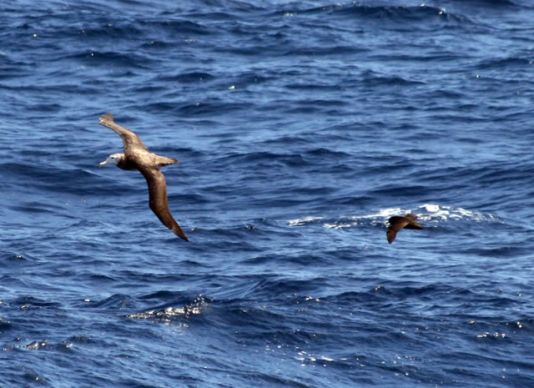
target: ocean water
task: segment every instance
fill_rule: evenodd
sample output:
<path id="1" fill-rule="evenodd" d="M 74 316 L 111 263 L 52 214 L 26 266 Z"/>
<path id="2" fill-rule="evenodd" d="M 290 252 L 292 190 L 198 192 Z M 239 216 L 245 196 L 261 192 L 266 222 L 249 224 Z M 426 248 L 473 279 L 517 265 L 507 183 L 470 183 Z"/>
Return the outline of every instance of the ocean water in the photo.
<path id="1" fill-rule="evenodd" d="M 248 387 L 461 386 L 534 386 L 534 126 L 534 5 L 528 0 L 343 1 L 201 0 L 192 2 L 119 0 L 45 1 L 14 0 L 0 6 L 0 386 Z M 109 154 L 122 151 L 121 138 L 98 124 L 98 116 L 111 111 L 120 123 L 136 131 L 152 151 L 179 159 L 181 164 L 166 168 L 170 208 L 192 241 L 184 243 L 165 228 L 148 208 L 146 183 L 140 173 L 97 167 Z M 402 230 L 392 245 L 384 237 L 388 217 L 408 212 L 418 213 L 425 230 Z"/>

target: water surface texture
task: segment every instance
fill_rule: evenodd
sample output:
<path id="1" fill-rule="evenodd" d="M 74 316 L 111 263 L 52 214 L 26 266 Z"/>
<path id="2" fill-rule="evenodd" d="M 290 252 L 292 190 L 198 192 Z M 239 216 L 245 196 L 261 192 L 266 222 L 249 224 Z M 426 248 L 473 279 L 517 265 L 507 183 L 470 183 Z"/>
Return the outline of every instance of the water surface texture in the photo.
<path id="1" fill-rule="evenodd" d="M 45 1 L 14 0 L 0 4 L 0 386 L 10 386 L 265 387 L 441 386 L 534 386 L 534 162 L 533 156 L 534 59 L 534 6 L 528 0 L 410 1 L 262 1 L 206 0 L 186 2 L 121 0 Z M 186 244 L 167 230 L 148 209 L 146 184 L 140 173 L 98 168 L 98 163 L 123 147 L 119 136 L 98 124 L 98 115 L 110 111 L 120 123 L 135 130 L 153 151 L 181 160 L 180 165 L 166 168 L 170 208 L 192 241 Z M 388 217 L 407 212 L 416 212 L 427 229 L 401 231 L 393 245 L 386 244 L 385 227 Z"/>

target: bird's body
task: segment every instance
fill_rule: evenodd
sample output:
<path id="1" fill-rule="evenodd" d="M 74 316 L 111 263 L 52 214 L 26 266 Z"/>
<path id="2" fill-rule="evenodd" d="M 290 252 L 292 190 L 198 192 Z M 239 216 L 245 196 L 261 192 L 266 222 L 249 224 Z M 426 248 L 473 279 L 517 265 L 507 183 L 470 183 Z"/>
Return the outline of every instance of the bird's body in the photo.
<path id="1" fill-rule="evenodd" d="M 388 221 L 389 225 L 387 231 L 387 239 L 390 244 L 394 241 L 398 232 L 403 228 L 408 229 L 424 229 L 417 221 L 417 216 L 414 214 L 407 214 L 404 216 L 396 216 L 390 217 Z"/>
<path id="2" fill-rule="evenodd" d="M 117 124 L 114 120 L 111 114 L 106 114 L 100 117 L 99 123 L 111 129 L 121 136 L 124 146 L 124 153 L 118 153 L 110 155 L 106 160 L 100 163 L 101 167 L 111 162 L 115 162 L 118 167 L 125 170 L 136 170 L 140 171 L 147 181 L 149 194 L 149 204 L 150 208 L 165 226 L 173 231 L 176 235 L 188 242 L 188 238 L 169 212 L 165 177 L 160 170 L 161 167 L 168 165 L 177 163 L 177 159 L 161 156 L 150 152 L 137 135 L 131 131 Z"/>

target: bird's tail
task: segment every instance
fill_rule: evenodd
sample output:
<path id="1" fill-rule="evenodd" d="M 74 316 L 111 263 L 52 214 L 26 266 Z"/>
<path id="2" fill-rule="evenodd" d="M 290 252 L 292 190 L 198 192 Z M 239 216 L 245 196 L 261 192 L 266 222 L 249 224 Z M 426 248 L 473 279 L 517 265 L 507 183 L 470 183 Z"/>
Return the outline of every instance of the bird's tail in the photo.
<path id="1" fill-rule="evenodd" d="M 178 160 L 174 158 L 166 157 L 157 155 L 157 163 L 160 167 L 163 166 L 170 165 L 178 163 Z"/>

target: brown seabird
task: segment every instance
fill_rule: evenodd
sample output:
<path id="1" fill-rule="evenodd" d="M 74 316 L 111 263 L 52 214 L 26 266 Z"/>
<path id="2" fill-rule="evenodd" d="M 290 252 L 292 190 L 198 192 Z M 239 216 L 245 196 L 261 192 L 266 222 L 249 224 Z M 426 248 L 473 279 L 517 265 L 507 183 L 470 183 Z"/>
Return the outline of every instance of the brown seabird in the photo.
<path id="1" fill-rule="evenodd" d="M 168 207 L 168 201 L 166 187 L 166 182 L 164 174 L 160 171 L 160 167 L 177 163 L 177 159 L 157 155 L 149 151 L 136 134 L 129 130 L 117 124 L 110 113 L 101 116 L 99 120 L 100 124 L 111 129 L 122 137 L 124 148 L 124 153 L 116 153 L 111 155 L 104 161 L 98 165 L 104 166 L 111 162 L 116 164 L 120 168 L 126 170 L 139 170 L 146 180 L 148 185 L 149 197 L 149 206 L 163 224 L 183 240 L 188 241 L 188 238 L 173 217 Z"/>
<path id="2" fill-rule="evenodd" d="M 391 244 L 395 239 L 397 234 L 400 230 L 404 228 L 409 229 L 424 229 L 421 225 L 417 223 L 417 216 L 414 214 L 407 214 L 404 216 L 394 216 L 389 218 L 388 223 L 389 221 L 389 226 L 387 230 L 387 241 Z"/>

